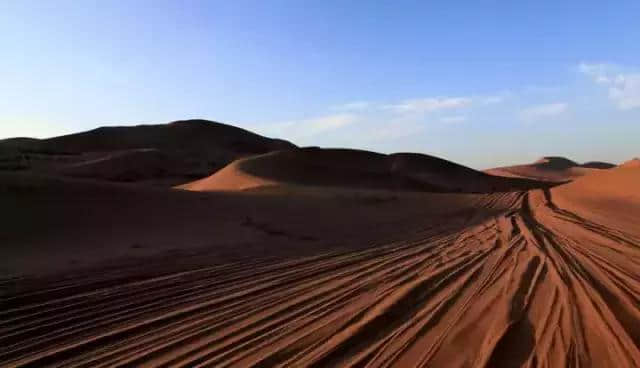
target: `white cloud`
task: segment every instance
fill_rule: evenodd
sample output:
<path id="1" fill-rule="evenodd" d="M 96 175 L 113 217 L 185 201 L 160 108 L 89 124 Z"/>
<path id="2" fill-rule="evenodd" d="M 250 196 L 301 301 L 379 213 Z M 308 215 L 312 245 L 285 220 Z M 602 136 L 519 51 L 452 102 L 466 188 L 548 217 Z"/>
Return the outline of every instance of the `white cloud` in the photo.
<path id="1" fill-rule="evenodd" d="M 325 131 L 337 129 L 353 123 L 357 121 L 358 117 L 354 114 L 343 113 L 345 114 L 337 114 L 329 115 L 311 119 L 304 120 L 299 124 L 309 131 L 309 135 L 314 135 Z"/>
<path id="2" fill-rule="evenodd" d="M 621 68 L 612 64 L 595 64 L 581 63 L 578 67 L 579 71 L 589 76 L 597 83 L 608 87 L 608 95 L 610 100 L 613 101 L 617 108 L 621 110 L 628 110 L 640 107 L 640 73 L 626 73 L 621 71 Z"/>
<path id="3" fill-rule="evenodd" d="M 523 109 L 520 113 L 521 118 L 528 120 L 534 120 L 540 118 L 550 117 L 559 115 L 563 113 L 567 110 L 568 106 L 566 103 L 552 103 L 550 104 L 546 104 L 533 106 Z"/>
<path id="4" fill-rule="evenodd" d="M 355 101 L 353 102 L 352 102 L 340 105 L 334 106 L 331 108 L 332 110 L 353 111 L 359 111 L 367 109 L 371 107 L 373 105 L 369 102 L 365 101 Z"/>
<path id="5" fill-rule="evenodd" d="M 393 104 L 382 106 L 386 109 L 392 110 L 399 113 L 422 113 L 450 109 L 456 109 L 469 106 L 472 102 L 472 98 L 466 97 L 436 97 L 434 98 L 426 98 L 410 99 L 402 101 L 396 104 Z"/>
<path id="6" fill-rule="evenodd" d="M 358 115 L 350 113 L 339 113 L 295 121 L 288 121 L 264 125 L 260 131 L 264 134 L 280 137 L 286 137 L 292 139 L 306 139 L 324 133 L 340 129 L 358 121 L 360 117 Z"/>
<path id="7" fill-rule="evenodd" d="M 640 73 L 636 74 L 621 74 L 617 75 L 610 84 L 609 93 L 609 98 L 616 102 L 619 109 L 626 110 L 640 107 Z"/>
<path id="8" fill-rule="evenodd" d="M 500 95 L 495 95 L 497 96 L 487 96 L 480 99 L 481 104 L 485 105 L 494 104 L 500 103 L 504 101 L 505 97 Z"/>
<path id="9" fill-rule="evenodd" d="M 378 126 L 372 129 L 368 129 L 363 132 L 364 134 L 360 137 L 367 143 L 389 142 L 398 140 L 419 134 L 425 131 L 425 125 L 414 121 L 401 121 L 397 122 L 392 122 L 383 126 Z"/>
<path id="10" fill-rule="evenodd" d="M 468 119 L 467 118 L 466 116 L 448 116 L 440 119 L 441 122 L 451 124 L 459 123 L 464 122 Z"/>
<path id="11" fill-rule="evenodd" d="M 613 72 L 617 67 L 612 64 L 598 63 L 580 63 L 578 66 L 578 70 L 583 73 L 592 77 L 595 79 L 602 77 Z"/>
<path id="12" fill-rule="evenodd" d="M 404 138 L 421 131 L 431 123 L 439 122 L 449 124 L 460 123 L 466 121 L 468 117 L 455 113 L 461 109 L 481 107 L 486 105 L 502 103 L 511 93 L 501 92 L 491 95 L 482 95 L 443 97 L 428 97 L 408 99 L 383 103 L 359 100 L 329 107 L 328 110 L 334 112 L 326 115 L 294 121 L 287 121 L 263 125 L 260 132 L 267 135 L 284 137 L 299 142 L 311 141 L 315 142 L 315 136 L 329 132 L 333 132 L 333 139 L 342 129 L 355 123 L 367 123 L 362 125 L 362 129 L 368 132 L 363 134 L 369 136 L 369 140 L 373 141 Z M 430 119 L 426 120 L 428 113 L 433 113 Z M 447 111 L 450 115 L 442 116 Z"/>

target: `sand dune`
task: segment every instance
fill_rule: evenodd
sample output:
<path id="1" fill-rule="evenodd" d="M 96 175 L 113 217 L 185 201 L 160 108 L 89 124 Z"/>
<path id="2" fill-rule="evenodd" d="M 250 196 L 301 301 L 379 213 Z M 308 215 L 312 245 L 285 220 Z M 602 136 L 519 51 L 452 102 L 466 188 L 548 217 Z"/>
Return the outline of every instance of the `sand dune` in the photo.
<path id="1" fill-rule="evenodd" d="M 548 187 L 548 184 L 532 180 L 500 177 L 486 174 L 442 159 L 422 154 L 402 153 L 387 155 L 366 151 L 338 149 L 303 148 L 294 150 L 280 151 L 239 160 L 231 164 L 207 178 L 183 185 L 178 188 L 196 191 L 239 190 L 270 186 L 302 185 L 307 186 L 340 187 L 437 192 L 473 192 L 478 193 L 510 191 L 544 187 Z"/>
<path id="2" fill-rule="evenodd" d="M 531 164 L 502 167 L 486 170 L 484 172 L 498 176 L 525 178 L 555 182 L 565 182 L 588 174 L 615 167 L 615 165 L 605 162 L 593 161 L 582 164 L 577 163 L 563 157 L 549 156 L 542 158 Z"/>
<path id="3" fill-rule="evenodd" d="M 640 167 L 623 166 L 581 178 L 571 183 L 557 187 L 553 189 L 558 202 L 567 207 L 573 208 L 611 227 L 626 231 L 633 231 L 640 232 L 640 226 L 637 221 L 640 217 Z"/>
<path id="4" fill-rule="evenodd" d="M 16 211 L 11 217 L 1 219 L 8 229 L 2 233 L 7 251 L 0 326 L 0 365 L 80 367 L 125 366 L 181 366 L 185 367 L 264 366 L 528 367 L 640 367 L 640 227 L 627 222 L 614 204 L 622 199 L 636 215 L 640 208 L 637 196 L 638 170 L 621 168 L 595 174 L 555 188 L 496 194 L 454 194 L 391 192 L 382 190 L 326 189 L 319 191 L 304 187 L 284 192 L 197 193 L 52 179 L 5 175 L 0 198 Z M 41 269 L 27 269 L 39 259 L 49 262 Z M 104 255 L 120 253 L 106 262 Z"/>
<path id="5" fill-rule="evenodd" d="M 100 180 L 135 182 L 171 186 L 206 176 L 238 158 L 283 149 L 295 148 L 293 144 L 283 140 L 267 138 L 233 126 L 202 120 L 189 120 L 157 125 L 143 125 L 131 127 L 104 127 L 85 132 L 47 139 L 16 138 L 0 141 L 0 171 L 27 171 L 57 175 L 82 177 Z"/>
<path id="6" fill-rule="evenodd" d="M 618 166 L 623 167 L 632 168 L 636 168 L 640 167 L 640 158 L 634 158 L 630 160 L 625 162 Z"/>
<path id="7" fill-rule="evenodd" d="M 0 141 L 0 245 L 0 366 L 15 367 L 337 367 L 640 367 L 640 166 L 635 159 L 617 167 L 601 162 L 578 163 L 559 157 L 547 157 L 535 163 L 480 172 L 439 158 L 414 153 L 381 154 L 359 150 L 304 148 L 220 124 L 194 121 L 132 128 L 105 128 L 49 140 L 15 139 Z M 205 172 L 214 174 L 173 189 L 163 187 Z"/>

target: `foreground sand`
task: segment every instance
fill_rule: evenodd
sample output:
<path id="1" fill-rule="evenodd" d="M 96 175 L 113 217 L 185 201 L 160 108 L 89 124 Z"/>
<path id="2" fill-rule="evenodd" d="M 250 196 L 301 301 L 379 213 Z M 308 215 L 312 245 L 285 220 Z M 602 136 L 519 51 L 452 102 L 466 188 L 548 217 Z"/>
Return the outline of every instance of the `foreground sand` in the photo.
<path id="1" fill-rule="evenodd" d="M 237 226 L 259 229 L 269 249 L 237 249 L 239 256 L 226 258 L 208 248 L 199 252 L 146 254 L 141 261 L 122 261 L 61 273 L 48 272 L 38 276 L 18 275 L 3 282 L 4 292 L 0 318 L 0 366 L 100 367 L 105 366 L 263 366 L 534 367 L 640 367 L 640 227 L 633 225 L 632 217 L 637 209 L 635 200 L 614 193 L 597 203 L 584 200 L 601 187 L 592 180 L 546 190 L 490 194 L 349 195 L 342 191 L 335 203 L 319 194 L 278 193 L 251 198 L 260 210 Z M 180 203 L 206 203 L 199 216 L 225 201 L 226 214 L 210 210 L 229 224 L 244 197 L 208 197 L 195 193 L 180 193 Z M 636 171 L 616 171 L 614 180 L 633 189 Z M 70 234 L 50 232 L 57 247 L 52 253 L 65 254 L 64 241 Z M 278 212 L 294 196 L 306 205 Z M 289 252 L 276 252 L 280 244 L 303 244 L 298 248 L 288 245 Z M 620 200 L 630 208 L 624 215 L 615 210 Z M 195 217 L 189 219 L 191 230 L 202 235 L 206 230 L 194 227 Z M 173 210 L 182 209 L 168 199 L 161 204 Z M 27 205 L 32 209 L 53 204 L 39 201 Z M 168 236 L 156 223 L 142 224 Z M 303 233 L 307 240 L 277 235 Z M 321 233 L 307 234 L 321 222 L 324 227 Z M 146 206 L 159 201 L 151 193 Z M 224 235 L 226 244 L 234 238 L 233 232 Z"/>

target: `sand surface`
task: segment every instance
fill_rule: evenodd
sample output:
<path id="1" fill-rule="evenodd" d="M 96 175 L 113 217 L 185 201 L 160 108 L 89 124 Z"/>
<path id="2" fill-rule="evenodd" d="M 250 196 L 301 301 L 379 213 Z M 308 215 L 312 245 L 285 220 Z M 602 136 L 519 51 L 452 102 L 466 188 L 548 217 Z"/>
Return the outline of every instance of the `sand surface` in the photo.
<path id="1" fill-rule="evenodd" d="M 246 192 L 209 193 L 144 189 L 41 177 L 6 175 L 1 178 L 0 203 L 13 212 L 3 217 L 2 307 L 0 311 L 0 366 L 103 367 L 107 366 L 246 367 L 252 366 L 377 367 L 640 367 L 640 201 L 638 197 L 639 169 L 621 168 L 586 176 L 557 188 L 482 194 L 427 193 L 298 187 Z"/>
<path id="2" fill-rule="evenodd" d="M 621 164 L 620 167 L 635 168 L 640 168 L 640 158 L 634 158 Z"/>

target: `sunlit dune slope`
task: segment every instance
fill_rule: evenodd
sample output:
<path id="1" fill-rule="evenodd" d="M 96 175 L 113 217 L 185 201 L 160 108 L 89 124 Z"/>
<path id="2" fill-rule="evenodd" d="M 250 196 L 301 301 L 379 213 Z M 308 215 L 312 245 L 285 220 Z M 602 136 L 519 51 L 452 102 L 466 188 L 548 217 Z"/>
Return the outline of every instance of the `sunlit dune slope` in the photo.
<path id="1" fill-rule="evenodd" d="M 622 230 L 634 232 L 640 236 L 640 167 L 633 167 L 633 165 L 622 165 L 620 167 L 580 178 L 571 183 L 556 187 L 552 191 L 557 198 L 557 201 L 565 206 L 578 209 L 602 222 Z"/>
<path id="2" fill-rule="evenodd" d="M 640 168 L 640 158 L 634 158 L 621 164 L 620 167 L 635 168 Z"/>

